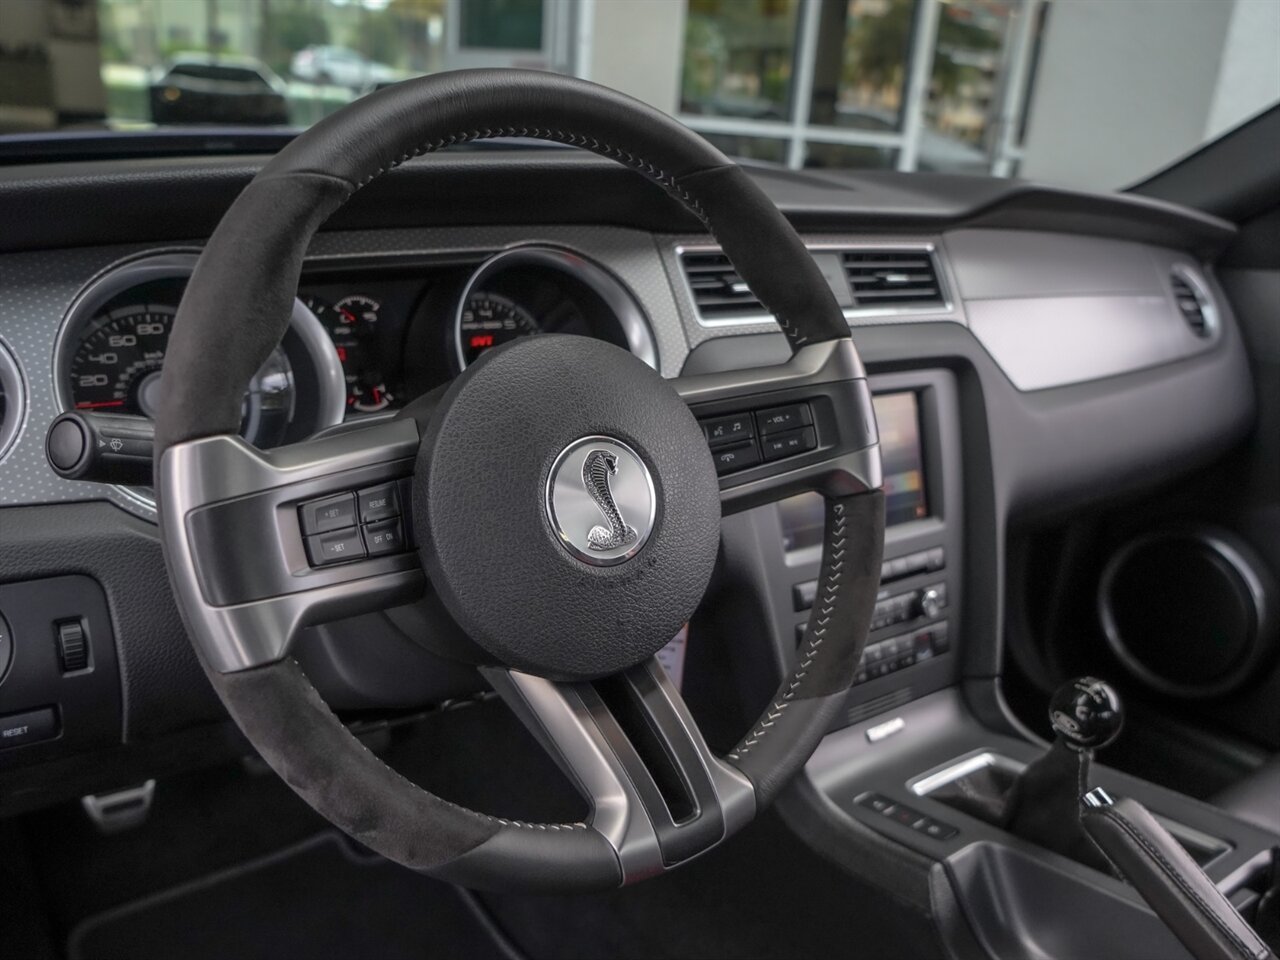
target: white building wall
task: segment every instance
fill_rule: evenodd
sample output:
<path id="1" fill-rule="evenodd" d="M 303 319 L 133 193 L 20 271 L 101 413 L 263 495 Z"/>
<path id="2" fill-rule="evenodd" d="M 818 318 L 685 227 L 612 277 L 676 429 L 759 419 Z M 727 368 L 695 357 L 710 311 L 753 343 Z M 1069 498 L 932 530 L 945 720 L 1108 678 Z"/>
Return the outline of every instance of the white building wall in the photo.
<path id="1" fill-rule="evenodd" d="M 1271 104 L 1280 94 L 1280 0 L 1236 0 L 1228 30 L 1216 89 L 1204 133 L 1207 138 L 1214 137 L 1237 125 Z"/>
<path id="2" fill-rule="evenodd" d="M 578 0 L 591 6 L 589 14 L 578 21 L 590 32 L 589 41 L 581 46 L 589 52 L 588 79 L 619 90 L 669 113 L 676 113 L 679 104 L 686 3 L 682 0 Z"/>
<path id="3" fill-rule="evenodd" d="M 1203 139 L 1213 103 L 1227 35 L 1236 5 L 1235 0 L 1061 0 L 1052 4 L 1030 108 L 1031 112 L 1020 176 L 1063 184 L 1123 188 L 1195 147 Z M 1278 0 L 1261 0 L 1275 6 Z"/>

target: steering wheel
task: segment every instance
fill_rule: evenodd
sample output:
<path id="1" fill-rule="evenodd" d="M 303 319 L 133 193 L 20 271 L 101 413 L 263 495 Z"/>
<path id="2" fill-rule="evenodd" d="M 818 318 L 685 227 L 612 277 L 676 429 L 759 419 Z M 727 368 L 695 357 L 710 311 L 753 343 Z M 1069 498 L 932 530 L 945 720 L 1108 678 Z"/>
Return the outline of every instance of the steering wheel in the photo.
<path id="1" fill-rule="evenodd" d="M 170 581 L 198 656 L 226 709 L 267 763 L 321 815 L 389 860 L 465 885 L 529 890 L 610 888 L 660 873 L 712 847 L 747 823 L 803 765 L 838 714 L 865 644 L 879 580 L 884 528 L 880 457 L 870 391 L 842 311 L 795 231 L 742 170 L 705 141 L 659 111 L 606 88 L 541 72 L 484 70 L 410 80 L 359 100 L 307 130 L 270 161 L 236 199 L 207 243 L 181 302 L 167 355 L 156 441 L 161 534 Z M 464 371 L 427 411 L 269 451 L 258 451 L 236 435 L 245 386 L 285 332 L 305 252 L 318 226 L 363 186 L 414 155 L 488 137 L 529 137 L 573 145 L 615 160 L 651 179 L 700 218 L 786 335 L 794 354 L 784 365 L 668 380 L 622 349 L 584 337 L 540 335 L 492 349 Z M 525 823 L 465 810 L 408 782 L 361 745 L 326 706 L 289 652 L 303 626 L 408 602 L 431 590 L 484 653 L 483 673 L 565 771 L 590 805 L 582 823 Z M 706 590 L 717 555 L 721 515 L 808 490 L 821 491 L 827 506 L 819 590 L 795 664 L 756 723 L 727 755 L 714 756 L 655 655 L 689 619 Z M 813 449 L 718 476 L 699 418 L 783 408 L 811 424 Z M 360 523 L 399 510 L 400 522 Z"/>

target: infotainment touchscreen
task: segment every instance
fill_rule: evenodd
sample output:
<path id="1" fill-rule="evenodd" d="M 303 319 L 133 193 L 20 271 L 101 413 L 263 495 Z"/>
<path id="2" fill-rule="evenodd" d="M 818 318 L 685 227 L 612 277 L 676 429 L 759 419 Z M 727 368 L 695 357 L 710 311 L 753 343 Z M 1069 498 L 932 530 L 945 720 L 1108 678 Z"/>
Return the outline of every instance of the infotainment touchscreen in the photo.
<path id="1" fill-rule="evenodd" d="M 886 498 L 886 523 L 893 525 L 928 516 L 919 423 L 918 397 L 914 391 L 875 395 L 874 402 L 879 432 Z M 794 551 L 821 544 L 824 516 L 821 496 L 813 492 L 779 502 L 785 550 Z"/>

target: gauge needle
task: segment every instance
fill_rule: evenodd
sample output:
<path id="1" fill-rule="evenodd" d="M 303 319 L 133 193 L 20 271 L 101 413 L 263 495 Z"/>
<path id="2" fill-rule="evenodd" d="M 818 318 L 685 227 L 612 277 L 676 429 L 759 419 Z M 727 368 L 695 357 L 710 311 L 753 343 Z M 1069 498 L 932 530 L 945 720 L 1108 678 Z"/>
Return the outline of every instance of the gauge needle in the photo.
<path id="1" fill-rule="evenodd" d="M 80 402 L 75 404 L 76 409 L 85 409 L 109 407 L 117 407 L 126 405 L 124 400 L 113 400 L 109 401 L 89 402 Z"/>
<path id="2" fill-rule="evenodd" d="M 349 311 L 345 309 L 341 309 L 340 312 L 346 324 L 355 324 L 357 321 L 357 317 Z"/>

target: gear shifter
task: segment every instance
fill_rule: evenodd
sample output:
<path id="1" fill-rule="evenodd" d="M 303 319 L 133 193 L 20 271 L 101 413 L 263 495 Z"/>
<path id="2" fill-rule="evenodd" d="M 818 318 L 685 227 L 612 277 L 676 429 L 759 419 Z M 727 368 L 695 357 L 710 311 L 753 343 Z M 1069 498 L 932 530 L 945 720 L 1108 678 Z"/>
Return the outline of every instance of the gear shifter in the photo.
<path id="1" fill-rule="evenodd" d="M 1095 749 L 1109 745 L 1117 738 L 1123 727 L 1124 716 L 1118 693 L 1104 681 L 1089 677 L 1072 680 L 1057 689 L 1050 701 L 1049 710 L 1050 721 L 1059 742 L 1077 751 L 1091 753 Z"/>
<path id="2" fill-rule="evenodd" d="M 1274 955 L 1173 837 L 1136 801 L 1125 797 L 1115 801 L 1102 789 L 1093 789 L 1089 781 L 1093 751 L 1114 741 L 1123 727 L 1124 714 L 1116 691 L 1102 680 L 1086 677 L 1072 680 L 1055 691 L 1049 704 L 1049 718 L 1057 740 L 1049 751 L 1024 769 L 1013 783 L 991 776 L 992 767 L 960 779 L 934 794 L 935 798 L 1004 828 L 1023 839 L 1130 882 L 1197 960 L 1274 960 Z"/>
<path id="3" fill-rule="evenodd" d="M 1118 694 L 1108 683 L 1091 677 L 1073 679 L 1059 688 L 1050 699 L 1049 718 L 1057 740 L 1048 752 L 1022 771 L 1004 803 L 1004 826 L 1017 836 L 1106 872 L 1113 871 L 1082 827 L 1080 798 L 1089 792 L 1093 751 L 1114 741 L 1123 727 L 1124 715 Z"/>

